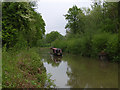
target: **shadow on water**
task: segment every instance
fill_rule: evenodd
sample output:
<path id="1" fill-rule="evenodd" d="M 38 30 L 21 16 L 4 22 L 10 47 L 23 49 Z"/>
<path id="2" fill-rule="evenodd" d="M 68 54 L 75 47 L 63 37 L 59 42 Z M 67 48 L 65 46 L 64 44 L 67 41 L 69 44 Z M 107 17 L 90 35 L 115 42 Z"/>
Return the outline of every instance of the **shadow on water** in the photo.
<path id="1" fill-rule="evenodd" d="M 39 51 L 44 53 L 40 53 L 40 57 L 41 55 L 45 68 L 46 66 L 47 73 L 51 73 L 52 75 L 51 79 L 55 80 L 55 83 L 57 87 L 62 88 L 69 88 L 67 87 L 76 88 L 117 88 L 118 86 L 118 64 L 114 63 L 111 63 L 107 61 L 103 61 L 82 57 L 76 55 L 64 54 L 63 53 L 63 57 L 58 57 L 51 54 L 50 54 L 48 49 L 45 50 Z"/>
<path id="2" fill-rule="evenodd" d="M 102 61 L 86 58 L 67 55 L 66 55 L 64 59 L 66 59 L 68 62 L 69 66 L 71 69 L 71 71 L 67 71 L 67 74 L 70 79 L 68 80 L 67 85 L 69 85 L 73 87 L 73 88 L 78 87 L 85 88 L 83 87 L 96 88 L 111 88 L 118 87 L 118 69 L 117 64 L 106 62 L 108 61 Z"/>
<path id="3" fill-rule="evenodd" d="M 52 62 L 53 60 L 55 64 L 56 63 L 60 63 L 62 59 L 62 56 L 56 56 L 52 54 L 50 54 Z"/>

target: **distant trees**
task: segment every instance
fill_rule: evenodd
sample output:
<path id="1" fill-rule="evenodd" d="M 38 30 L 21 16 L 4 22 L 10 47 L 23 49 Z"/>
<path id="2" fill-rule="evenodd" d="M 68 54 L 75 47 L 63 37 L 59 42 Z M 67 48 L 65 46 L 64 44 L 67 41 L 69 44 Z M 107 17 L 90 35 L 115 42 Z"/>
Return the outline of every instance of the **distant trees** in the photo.
<path id="1" fill-rule="evenodd" d="M 56 40 L 57 39 L 61 39 L 63 37 L 60 33 L 56 31 L 54 31 L 50 32 L 50 33 L 46 35 L 46 42 L 49 43 L 50 43 Z"/>
<path id="2" fill-rule="evenodd" d="M 26 46 L 31 46 L 35 45 L 37 40 L 41 39 L 45 33 L 45 25 L 44 20 L 43 20 L 41 15 L 35 11 L 36 10 L 32 7 L 35 7 L 35 3 L 27 2 L 3 2 L 2 5 L 2 43 L 4 47 L 5 43 L 7 47 L 14 47 L 16 44 L 18 48 L 20 46 L 23 44 L 23 46 L 28 45 Z"/>
<path id="3" fill-rule="evenodd" d="M 56 31 L 53 31 L 45 35 L 44 36 L 43 38 L 38 40 L 36 43 L 37 43 L 37 47 L 50 47 L 52 42 L 56 41 L 57 40 L 62 40 L 63 38 L 63 37 L 60 33 Z"/>

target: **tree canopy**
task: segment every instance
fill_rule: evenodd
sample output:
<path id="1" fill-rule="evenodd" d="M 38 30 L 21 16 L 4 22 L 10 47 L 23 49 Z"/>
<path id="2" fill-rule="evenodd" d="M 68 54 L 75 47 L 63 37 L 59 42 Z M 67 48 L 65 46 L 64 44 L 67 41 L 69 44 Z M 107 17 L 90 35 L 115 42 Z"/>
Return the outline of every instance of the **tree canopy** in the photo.
<path id="1" fill-rule="evenodd" d="M 54 31 L 50 32 L 50 33 L 46 35 L 46 40 L 49 44 L 50 43 L 56 40 L 57 39 L 61 39 L 63 37 L 60 33 L 56 31 Z"/>
<path id="2" fill-rule="evenodd" d="M 64 15 L 66 20 L 68 21 L 65 28 L 67 33 L 64 40 L 57 40 L 54 42 L 53 43 L 53 47 L 56 47 L 64 49 L 62 50 L 69 53 L 79 54 L 83 56 L 93 57 L 97 57 L 99 53 L 103 51 L 106 53 L 109 60 L 118 61 L 120 61 L 120 52 L 119 54 L 120 48 L 119 50 L 120 42 L 120 35 L 117 33 L 120 33 L 120 29 L 119 25 L 120 25 L 119 21 L 120 17 L 118 15 L 119 3 L 117 2 L 102 2 L 100 1 L 96 2 L 95 0 L 91 6 L 91 8 L 79 8 L 76 6 L 70 7 L 66 15 Z"/>
<path id="3" fill-rule="evenodd" d="M 45 33 L 45 23 L 40 14 L 41 13 L 37 13 L 33 7 L 35 7 L 35 3 L 29 2 L 3 2 L 2 5 L 2 41 L 3 47 L 6 43 L 7 47 L 12 47 L 19 43 L 24 43 L 23 45 L 25 44 L 29 46 L 35 45 L 37 40 L 41 39 Z"/>
<path id="4" fill-rule="evenodd" d="M 83 28 L 84 25 L 83 20 L 84 15 L 81 9 L 79 8 L 75 5 L 76 6 L 74 6 L 71 8 L 69 8 L 68 13 L 69 14 L 64 15 L 66 20 L 68 20 L 68 23 L 67 23 L 65 28 L 67 29 L 67 32 L 69 32 L 73 34 L 79 33 L 83 33 L 84 31 L 83 30 L 84 26 Z"/>

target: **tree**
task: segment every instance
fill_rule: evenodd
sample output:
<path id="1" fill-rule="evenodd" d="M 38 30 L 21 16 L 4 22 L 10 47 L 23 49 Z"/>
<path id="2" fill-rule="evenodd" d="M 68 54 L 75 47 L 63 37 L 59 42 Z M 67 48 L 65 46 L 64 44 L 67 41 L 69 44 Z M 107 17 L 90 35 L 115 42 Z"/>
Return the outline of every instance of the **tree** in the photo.
<path id="1" fill-rule="evenodd" d="M 21 43 L 20 44 L 24 41 L 28 43 L 25 43 L 29 46 L 35 45 L 37 40 L 41 39 L 45 33 L 45 24 L 44 20 L 43 20 L 41 15 L 35 11 L 36 10 L 32 7 L 35 7 L 35 3 L 29 2 L 4 2 L 2 5 L 2 43 L 3 41 L 2 45 L 5 46 L 3 45 L 7 44 L 7 47 L 13 47 L 17 44 L 18 45 L 17 43 Z M 23 39 L 23 40 L 19 40 L 22 39 Z M 23 41 L 21 42 L 19 41 Z M 22 38 L 21 37 L 22 35 Z"/>
<path id="2" fill-rule="evenodd" d="M 79 34 L 84 32 L 83 28 L 84 26 L 83 20 L 81 19 L 85 16 L 84 15 L 81 9 L 79 8 L 75 5 L 76 6 L 74 6 L 68 10 L 68 14 L 64 15 L 66 20 L 68 20 L 68 22 L 65 28 L 69 30 L 66 32 L 69 32 L 73 34 L 79 33 Z"/>
<path id="3" fill-rule="evenodd" d="M 103 5 L 103 9 L 104 19 L 103 24 L 104 24 L 106 25 L 102 25 L 104 26 L 103 29 L 103 30 L 107 32 L 118 33 L 119 28 L 119 24 L 118 17 L 119 19 L 118 14 L 118 2 L 104 2 Z M 105 23 L 106 23 L 107 24 L 105 24 Z"/>
<path id="4" fill-rule="evenodd" d="M 56 31 L 52 31 L 52 32 L 46 35 L 46 40 L 49 44 L 50 43 L 56 40 L 57 39 L 61 39 L 63 37 L 60 33 Z"/>

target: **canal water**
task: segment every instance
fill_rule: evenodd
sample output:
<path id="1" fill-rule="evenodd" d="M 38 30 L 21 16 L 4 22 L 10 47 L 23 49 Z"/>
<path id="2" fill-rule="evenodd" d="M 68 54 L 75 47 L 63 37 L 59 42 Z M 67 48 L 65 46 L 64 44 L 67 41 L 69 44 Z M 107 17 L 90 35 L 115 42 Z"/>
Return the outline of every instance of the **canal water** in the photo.
<path id="1" fill-rule="evenodd" d="M 47 72 L 47 73 L 51 73 L 52 76 L 51 77 L 52 80 L 56 80 L 54 82 L 58 88 L 118 88 L 118 64 L 116 63 L 111 63 L 107 61 L 101 61 L 96 59 L 92 59 L 79 56 L 80 55 L 65 54 L 64 53 L 62 57 L 52 56 L 54 55 L 50 54 L 49 49 L 42 49 L 39 51 L 40 57 L 41 57 L 45 68 L 46 68 Z"/>

